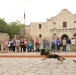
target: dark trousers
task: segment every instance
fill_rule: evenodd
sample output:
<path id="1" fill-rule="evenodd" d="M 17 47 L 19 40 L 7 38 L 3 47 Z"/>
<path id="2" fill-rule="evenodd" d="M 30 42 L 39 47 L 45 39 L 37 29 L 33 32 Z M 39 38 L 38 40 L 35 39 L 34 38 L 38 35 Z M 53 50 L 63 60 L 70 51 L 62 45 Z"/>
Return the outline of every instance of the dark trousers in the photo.
<path id="1" fill-rule="evenodd" d="M 1 50 L 1 44 L 0 46 L 0 52 Z"/>
<path id="2" fill-rule="evenodd" d="M 53 45 L 51 47 L 51 52 L 54 51 L 55 52 L 56 51 L 56 47 L 57 46 Z"/>
<path id="3" fill-rule="evenodd" d="M 33 53 L 34 51 L 34 43 L 33 45 Z"/>
<path id="4" fill-rule="evenodd" d="M 63 51 L 66 51 L 66 46 L 63 46 Z"/>
<path id="5" fill-rule="evenodd" d="M 13 52 L 15 52 L 15 46 L 13 46 Z"/>
<path id="6" fill-rule="evenodd" d="M 27 51 L 26 50 L 26 46 L 23 47 L 23 52 Z"/>
<path id="7" fill-rule="evenodd" d="M 24 50 L 24 47 L 25 46 L 21 45 L 21 53 L 23 48 Z"/>
<path id="8" fill-rule="evenodd" d="M 9 51 L 13 52 L 13 46 L 9 46 Z"/>

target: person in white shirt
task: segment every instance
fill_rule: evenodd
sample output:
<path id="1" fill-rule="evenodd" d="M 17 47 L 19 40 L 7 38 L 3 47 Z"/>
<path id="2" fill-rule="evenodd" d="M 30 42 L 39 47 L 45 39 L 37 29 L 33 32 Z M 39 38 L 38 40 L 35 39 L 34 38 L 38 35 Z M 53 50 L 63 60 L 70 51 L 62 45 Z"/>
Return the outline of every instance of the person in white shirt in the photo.
<path id="1" fill-rule="evenodd" d="M 20 40 L 18 36 L 16 39 L 16 52 L 19 52 L 20 42 Z"/>
<path id="2" fill-rule="evenodd" d="M 66 49 L 66 39 L 65 37 L 62 41 L 63 45 L 63 50 L 65 53 Z"/>
<path id="3" fill-rule="evenodd" d="M 66 51 L 69 51 L 70 53 L 71 47 L 71 40 L 68 38 L 66 41 L 67 46 L 66 47 Z"/>
<path id="4" fill-rule="evenodd" d="M 71 40 L 71 50 L 75 50 L 75 39 L 73 37 Z"/>

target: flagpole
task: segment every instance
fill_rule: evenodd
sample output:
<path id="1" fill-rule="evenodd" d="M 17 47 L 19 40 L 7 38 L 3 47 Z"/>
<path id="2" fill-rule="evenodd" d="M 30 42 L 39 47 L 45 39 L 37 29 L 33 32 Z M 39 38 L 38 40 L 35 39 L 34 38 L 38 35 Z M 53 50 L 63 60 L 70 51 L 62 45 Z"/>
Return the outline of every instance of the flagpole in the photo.
<path id="1" fill-rule="evenodd" d="M 23 27 L 24 31 L 24 37 L 25 39 L 26 35 L 25 33 L 26 33 L 25 29 L 26 23 L 26 13 L 24 9 L 24 29 Z"/>
<path id="2" fill-rule="evenodd" d="M 26 13 L 24 9 L 24 25 L 26 25 Z"/>

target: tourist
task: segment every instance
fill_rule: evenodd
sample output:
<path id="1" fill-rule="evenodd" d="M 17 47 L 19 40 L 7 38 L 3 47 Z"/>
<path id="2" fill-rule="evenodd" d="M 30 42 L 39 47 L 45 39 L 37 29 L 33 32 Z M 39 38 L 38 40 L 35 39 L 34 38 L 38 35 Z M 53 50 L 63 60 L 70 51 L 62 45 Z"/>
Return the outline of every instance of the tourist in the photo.
<path id="1" fill-rule="evenodd" d="M 18 36 L 16 39 L 16 52 L 19 52 L 20 44 L 20 40 Z"/>
<path id="2" fill-rule="evenodd" d="M 52 37 L 51 44 L 51 51 L 57 52 L 56 51 L 56 39 L 55 41 L 54 37 Z"/>
<path id="3" fill-rule="evenodd" d="M 65 53 L 66 49 L 66 44 L 67 46 L 66 42 L 66 38 L 65 37 L 62 41 L 63 45 L 63 50 Z"/>
<path id="4" fill-rule="evenodd" d="M 23 48 L 23 52 L 26 52 L 27 43 L 26 39 L 24 39 Z"/>
<path id="5" fill-rule="evenodd" d="M 33 51 L 34 53 L 34 40 L 32 36 L 31 35 L 30 41 L 33 45 L 32 48 L 33 46 Z"/>
<path id="6" fill-rule="evenodd" d="M 24 45 L 24 41 L 23 36 L 20 41 L 21 52 L 22 52 Z"/>
<path id="7" fill-rule="evenodd" d="M 48 39 L 46 42 L 46 50 L 50 51 L 50 43 Z"/>
<path id="8" fill-rule="evenodd" d="M 57 47 L 57 51 L 60 52 L 60 45 L 61 43 L 59 38 L 57 38 L 56 43 Z"/>
<path id="9" fill-rule="evenodd" d="M 73 38 L 71 38 L 71 51 L 74 51 L 75 49 L 75 39 Z"/>
<path id="10" fill-rule="evenodd" d="M 34 51 L 39 52 L 40 52 L 40 42 L 37 36 L 35 43 L 36 50 Z"/>
<path id="11" fill-rule="evenodd" d="M 66 41 L 66 45 L 67 43 L 66 47 L 66 51 L 69 51 L 70 53 L 71 47 L 71 40 L 68 38 Z"/>
<path id="12" fill-rule="evenodd" d="M 28 52 L 32 52 L 33 48 L 33 43 L 30 41 L 29 41 L 27 46 Z"/>
<path id="13" fill-rule="evenodd" d="M 13 52 L 15 52 L 16 42 L 14 38 L 12 38 L 12 40 Z"/>
<path id="14" fill-rule="evenodd" d="M 3 48 L 4 52 L 8 52 L 8 38 L 6 38 L 3 43 Z"/>
<path id="15" fill-rule="evenodd" d="M 47 41 L 45 37 L 43 40 L 43 49 L 47 49 L 46 48 Z"/>

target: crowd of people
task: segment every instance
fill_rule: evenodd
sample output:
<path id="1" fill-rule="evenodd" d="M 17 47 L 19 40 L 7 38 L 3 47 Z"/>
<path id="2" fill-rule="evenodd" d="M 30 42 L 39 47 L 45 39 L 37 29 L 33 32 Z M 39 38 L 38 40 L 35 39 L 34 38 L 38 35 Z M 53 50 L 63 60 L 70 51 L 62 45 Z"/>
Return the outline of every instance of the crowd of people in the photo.
<path id="1" fill-rule="evenodd" d="M 34 39 L 32 38 L 29 39 L 29 41 L 28 41 L 25 39 L 23 37 L 21 38 L 18 37 L 15 39 L 13 37 L 9 39 L 7 38 L 3 42 L 0 40 L 0 50 L 1 52 L 26 52 L 27 51 L 27 52 L 34 52 L 35 51 L 35 52 L 40 52 L 40 44 L 39 44 L 39 41 L 38 38 L 36 40 L 34 45 Z M 2 43 L 3 43 L 3 46 L 2 46 Z M 35 47 L 34 47 L 35 46 Z M 34 49 L 35 48 L 35 49 Z"/>
<path id="2" fill-rule="evenodd" d="M 40 52 L 41 49 L 49 50 L 54 52 L 58 52 L 62 51 L 60 50 L 62 46 L 62 50 L 63 52 L 68 51 L 75 50 L 76 48 L 76 41 L 73 37 L 72 39 L 66 38 L 68 39 L 64 38 L 62 40 L 59 38 L 55 39 L 53 36 L 52 39 L 49 41 L 48 39 L 44 38 L 41 43 L 38 37 L 37 37 L 35 41 L 32 37 L 28 40 L 30 41 L 28 41 L 22 37 L 22 38 L 17 37 L 15 40 L 13 37 L 9 39 L 7 38 L 5 39 L 3 43 L 3 47 L 2 48 L 2 44 L 1 46 L 2 42 L 0 39 L 0 51 L 3 52 Z"/>
<path id="3" fill-rule="evenodd" d="M 49 43 L 46 39 L 47 38 L 44 38 L 43 43 L 43 48 L 54 52 L 60 52 L 61 50 L 60 51 L 61 47 L 63 52 L 69 51 L 68 52 L 72 51 L 76 51 L 76 40 L 74 38 L 68 39 L 70 38 L 65 38 L 65 36 L 62 40 L 58 38 L 56 40 L 53 36 L 52 39 Z"/>

